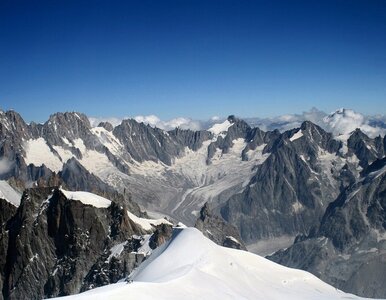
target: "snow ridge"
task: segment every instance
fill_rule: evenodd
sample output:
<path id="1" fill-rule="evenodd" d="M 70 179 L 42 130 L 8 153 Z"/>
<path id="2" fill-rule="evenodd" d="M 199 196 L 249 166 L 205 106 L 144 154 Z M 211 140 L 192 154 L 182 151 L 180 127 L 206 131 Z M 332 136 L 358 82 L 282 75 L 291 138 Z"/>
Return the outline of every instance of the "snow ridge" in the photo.
<path id="1" fill-rule="evenodd" d="M 144 299 L 256 299 L 272 300 L 277 299 L 308 299 L 312 300 L 331 299 L 362 299 L 353 295 L 342 292 L 323 282 L 310 273 L 281 266 L 257 255 L 244 251 L 220 247 L 205 237 L 197 229 L 191 228 L 177 230 L 171 241 L 155 250 L 149 259 L 144 262 L 130 277 L 130 284 L 123 282 L 99 288 L 77 295 L 67 297 L 63 299 L 109 299 L 114 300 L 132 298 L 137 300 Z"/>

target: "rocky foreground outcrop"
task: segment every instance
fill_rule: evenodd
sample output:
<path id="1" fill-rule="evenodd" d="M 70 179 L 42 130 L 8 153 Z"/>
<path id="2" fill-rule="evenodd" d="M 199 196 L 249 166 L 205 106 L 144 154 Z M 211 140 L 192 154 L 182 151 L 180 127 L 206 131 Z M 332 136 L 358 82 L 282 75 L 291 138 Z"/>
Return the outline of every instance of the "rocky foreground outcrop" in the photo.
<path id="1" fill-rule="evenodd" d="M 0 254 L 2 294 L 3 299 L 39 299 L 72 294 L 92 288 L 115 282 L 131 272 L 145 258 L 146 253 L 138 250 L 145 244 L 145 237 L 151 235 L 152 231 L 146 230 L 129 218 L 126 208 L 114 202 L 107 206 L 101 207 L 85 204 L 80 201 L 68 199 L 64 193 L 58 188 L 35 188 L 24 191 L 19 208 L 10 208 L 9 214 L 13 214 L 12 218 L 1 217 L 3 222 L 1 227 L 0 246 Z M 0 204 L 2 208 L 7 205 L 0 200 Z"/>
<path id="2" fill-rule="evenodd" d="M 246 248 L 236 228 L 225 221 L 220 217 L 214 214 L 211 210 L 207 202 L 202 208 L 200 212 L 200 215 L 196 222 L 195 227 L 201 231 L 204 235 L 213 241 L 218 245 L 230 248 L 246 250 Z"/>

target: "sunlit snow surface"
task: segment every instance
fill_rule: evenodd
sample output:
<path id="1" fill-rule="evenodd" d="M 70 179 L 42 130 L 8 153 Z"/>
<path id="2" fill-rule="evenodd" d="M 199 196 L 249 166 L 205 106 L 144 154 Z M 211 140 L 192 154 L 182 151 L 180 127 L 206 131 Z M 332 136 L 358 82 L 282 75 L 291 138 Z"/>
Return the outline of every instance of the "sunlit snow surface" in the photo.
<path id="1" fill-rule="evenodd" d="M 62 169 L 63 163 L 51 150 L 43 138 L 39 138 L 37 139 L 33 139 L 29 140 L 24 143 L 25 153 L 26 151 L 25 161 L 27 165 L 32 164 L 38 167 L 42 166 L 43 164 L 47 167 L 53 171 L 57 172 Z"/>
<path id="2" fill-rule="evenodd" d="M 89 205 L 91 205 L 98 208 L 106 208 L 110 206 L 111 205 L 111 201 L 105 198 L 88 192 L 76 191 L 77 192 L 68 191 L 61 189 L 60 191 L 64 194 L 67 199 L 72 200 L 76 200 L 80 201 L 84 204 Z"/>
<path id="3" fill-rule="evenodd" d="M 140 225 L 144 230 L 149 231 L 153 229 L 153 225 L 155 228 L 155 226 L 163 224 L 172 225 L 172 223 L 171 223 L 165 219 L 161 218 L 162 219 L 147 219 L 138 217 L 128 211 L 127 212 L 127 213 L 129 217 L 132 221 L 138 225 Z"/>
<path id="4" fill-rule="evenodd" d="M 303 135 L 303 133 L 301 129 L 295 133 L 290 139 L 291 143 L 292 142 L 302 137 Z"/>
<path id="5" fill-rule="evenodd" d="M 131 276 L 132 283 L 122 282 L 89 291 L 82 294 L 66 297 L 60 299 L 108 299 L 112 300 L 125 299 L 212 299 L 262 299 L 266 300 L 275 299 L 308 299 L 312 300 L 331 299 L 362 299 L 353 295 L 342 292 L 323 282 L 308 272 L 284 267 L 256 255 L 244 251 L 231 249 L 218 246 L 205 237 L 197 230 L 192 227 L 180 230 L 168 244 L 162 246 L 153 252 L 152 256 L 139 267 Z"/>
<path id="6" fill-rule="evenodd" d="M 213 133 L 213 134 L 217 135 L 221 133 L 226 132 L 228 131 L 229 127 L 231 127 L 233 124 L 227 120 L 226 120 L 222 123 L 214 124 L 210 129 L 209 127 L 208 131 Z"/>
<path id="7" fill-rule="evenodd" d="M 9 202 L 15 206 L 19 206 L 20 204 L 21 197 L 22 195 L 18 192 L 13 189 L 6 181 L 0 180 L 0 198 L 7 200 Z"/>

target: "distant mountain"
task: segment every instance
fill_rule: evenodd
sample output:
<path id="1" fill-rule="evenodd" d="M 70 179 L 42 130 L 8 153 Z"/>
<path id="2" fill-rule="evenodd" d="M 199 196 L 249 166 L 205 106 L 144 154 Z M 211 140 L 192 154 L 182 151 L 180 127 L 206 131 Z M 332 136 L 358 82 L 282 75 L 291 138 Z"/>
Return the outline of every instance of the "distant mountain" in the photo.
<path id="1" fill-rule="evenodd" d="M 285 250 L 281 250 L 270 257 L 270 259 L 284 265 L 303 269 L 311 272 L 327 282 L 343 290 L 370 297 L 384 297 L 386 293 L 384 282 L 386 272 L 386 159 L 384 158 L 375 162 L 362 171 L 362 176 L 341 193 L 337 199 L 329 205 L 318 228 L 312 229 L 308 236 L 299 236 L 296 240 L 294 245 Z"/>
<path id="2" fill-rule="evenodd" d="M 365 134 L 364 130 L 370 133 L 368 119 L 362 119 L 356 123 L 361 129 L 346 125 L 357 119 L 356 113 L 343 109 L 323 118 L 324 126 L 334 128 L 333 133 L 310 121 L 304 121 L 296 128 L 281 132 L 277 130 L 267 131 L 251 126 L 245 121 L 233 116 L 212 125 L 208 130 L 195 131 L 176 128 L 168 132 L 128 118 L 115 126 L 105 122 L 92 127 L 87 116 L 76 112 L 56 113 L 43 124 L 28 124 L 14 111 L 0 112 L 0 180 L 6 181 L 17 192 L 29 187 L 40 187 L 61 186 L 68 190 L 81 190 L 95 193 L 126 207 L 137 216 L 145 217 L 136 202 L 151 215 L 163 215 L 191 226 L 201 217 L 200 210 L 208 202 L 214 218 L 204 219 L 201 229 L 211 231 L 208 226 L 226 221 L 237 229 L 239 237 L 232 236 L 242 244 L 252 249 L 256 243 L 270 243 L 273 239 L 293 241 L 296 236 L 308 236 L 320 226 L 328 207 L 363 179 L 368 168 L 385 157 L 386 145 L 385 137 Z M 222 232 L 214 239 L 220 244 L 224 243 Z M 312 116 L 320 116 L 316 111 Z"/>

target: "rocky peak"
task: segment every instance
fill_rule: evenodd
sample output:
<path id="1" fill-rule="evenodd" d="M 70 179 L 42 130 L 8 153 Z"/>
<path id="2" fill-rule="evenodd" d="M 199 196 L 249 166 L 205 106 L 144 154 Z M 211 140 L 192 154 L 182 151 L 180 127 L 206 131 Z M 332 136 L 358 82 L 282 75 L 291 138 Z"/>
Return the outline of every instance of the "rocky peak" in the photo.
<path id="1" fill-rule="evenodd" d="M 213 137 L 211 133 L 207 131 L 193 131 L 188 129 L 188 130 L 177 128 L 173 129 L 175 130 L 168 131 L 169 136 L 175 140 L 178 144 L 182 145 L 191 149 L 194 151 L 196 151 L 202 146 L 203 142 L 212 138 Z"/>
<path id="2" fill-rule="evenodd" d="M 100 122 L 97 127 L 101 127 L 105 129 L 110 132 L 112 132 L 114 128 L 112 124 L 108 122 Z"/>
<path id="3" fill-rule="evenodd" d="M 160 161 L 168 165 L 171 165 L 172 159 L 180 155 L 184 151 L 184 146 L 180 144 L 170 136 L 167 132 L 160 129 L 152 127 L 143 123 L 139 123 L 131 119 L 123 120 L 122 123 L 114 128 L 113 133 L 120 141 L 124 145 L 126 150 L 134 160 L 141 162 L 148 160 L 157 162 Z"/>
<path id="4" fill-rule="evenodd" d="M 229 115 L 227 118 L 227 120 L 231 123 L 235 123 L 238 119 L 234 116 L 236 115 Z"/>
<path id="5" fill-rule="evenodd" d="M 43 136 L 47 142 L 53 145 L 63 145 L 67 144 L 63 142 L 63 138 L 67 138 L 68 142 L 73 142 L 76 138 L 81 138 L 86 145 L 89 146 L 95 144 L 89 139 L 93 139 L 90 132 L 91 126 L 88 118 L 84 114 L 73 112 L 67 112 L 63 113 L 58 113 L 51 115 L 48 121 L 44 123 L 42 131 Z M 96 147 L 92 147 L 93 150 Z"/>
<path id="6" fill-rule="evenodd" d="M 22 117 L 16 111 L 10 110 L 4 113 L 4 111 L 0 116 L 0 138 L 7 136 L 7 139 L 11 139 L 12 142 L 21 141 L 22 138 L 28 138 L 29 134 L 28 125 L 24 121 Z"/>
<path id="7" fill-rule="evenodd" d="M 206 204 L 201 208 L 199 217 L 196 222 L 195 227 L 200 230 L 203 234 L 216 243 L 222 246 L 233 248 L 247 250 L 236 228 L 228 223 L 220 217 L 216 215 L 212 212 L 208 203 L 204 203 Z"/>
<path id="8" fill-rule="evenodd" d="M 3 279 L 4 285 L 2 290 L 4 299 L 40 299 L 50 297 L 67 295 L 79 292 L 86 283 L 90 285 L 99 285 L 114 282 L 120 278 L 112 268 L 129 272 L 136 266 L 136 254 L 128 255 L 126 260 L 121 261 L 117 259 L 111 260 L 111 248 L 115 245 L 126 245 L 133 235 L 140 235 L 144 233 L 142 229 L 128 218 L 126 208 L 113 202 L 107 207 L 98 207 L 84 203 L 78 200 L 68 199 L 62 191 L 56 188 L 36 188 L 26 190 L 23 195 L 21 203 L 15 215 L 8 221 L 7 226 L 9 233 Z M 97 268 L 97 262 L 109 260 L 109 263 L 102 265 L 109 268 L 110 272 L 103 282 L 94 282 L 89 278 L 85 281 L 88 274 Z M 131 253 L 135 248 L 128 247 L 127 251 Z M 104 272 L 100 268 L 98 272 Z"/>
<path id="9" fill-rule="evenodd" d="M 369 164 L 370 164 L 375 160 L 382 157 L 384 152 L 383 149 L 376 144 L 376 140 L 372 139 L 369 137 L 359 129 L 357 128 L 350 136 L 347 142 L 347 144 L 349 151 L 349 155 L 353 153 L 357 156 L 360 161 L 360 165 L 364 168 Z"/>
<path id="10" fill-rule="evenodd" d="M 50 116 L 48 122 L 50 122 L 59 126 L 63 126 L 68 127 L 75 123 L 77 124 L 81 124 L 87 128 L 91 128 L 90 122 L 88 118 L 85 114 L 77 112 L 65 112 L 63 113 L 59 112 Z"/>

